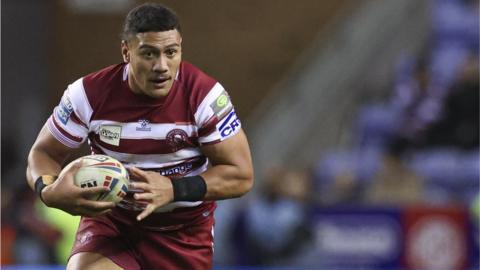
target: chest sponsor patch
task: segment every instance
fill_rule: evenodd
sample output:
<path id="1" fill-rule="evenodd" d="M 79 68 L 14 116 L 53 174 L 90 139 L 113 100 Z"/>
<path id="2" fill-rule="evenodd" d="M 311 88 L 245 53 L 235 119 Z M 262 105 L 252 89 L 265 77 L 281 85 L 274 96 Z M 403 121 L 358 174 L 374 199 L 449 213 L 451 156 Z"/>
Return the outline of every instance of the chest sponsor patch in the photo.
<path id="1" fill-rule="evenodd" d="M 121 135 L 121 131 L 122 127 L 117 125 L 101 125 L 99 131 L 99 136 L 101 141 L 111 145 L 119 146 Z"/>
<path id="2" fill-rule="evenodd" d="M 222 139 L 229 137 L 233 134 L 241 127 L 241 123 L 236 114 L 234 110 L 233 110 L 223 119 L 217 125 L 217 130 L 220 132 Z"/>
<path id="3" fill-rule="evenodd" d="M 213 111 L 217 118 L 219 119 L 223 118 L 224 115 L 230 111 L 233 106 L 231 102 L 230 98 L 226 91 L 223 91 L 210 105 L 210 107 Z"/>
<path id="4" fill-rule="evenodd" d="M 57 108 L 56 113 L 57 119 L 61 121 L 64 125 L 66 125 L 73 111 L 73 107 L 71 102 L 68 97 L 65 96 L 61 99 L 60 103 Z"/>

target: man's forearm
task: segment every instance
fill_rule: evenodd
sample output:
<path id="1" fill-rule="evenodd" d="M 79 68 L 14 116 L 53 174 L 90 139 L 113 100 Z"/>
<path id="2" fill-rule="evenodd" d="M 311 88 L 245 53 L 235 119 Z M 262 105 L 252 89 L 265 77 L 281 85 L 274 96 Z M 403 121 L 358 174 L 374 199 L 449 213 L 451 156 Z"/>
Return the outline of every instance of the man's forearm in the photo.
<path id="1" fill-rule="evenodd" d="M 217 165 L 210 168 L 200 175 L 204 178 L 207 185 L 207 192 L 204 199 L 207 200 L 219 200 L 240 197 L 249 191 L 253 185 L 253 172 L 249 169 L 241 169 L 232 165 Z"/>
<path id="2" fill-rule="evenodd" d="M 35 180 L 39 177 L 43 175 L 47 175 L 58 176 L 61 170 L 61 164 L 53 158 L 46 153 L 41 151 L 36 150 L 32 150 L 29 155 L 28 160 L 28 164 L 26 174 L 27 180 L 30 187 L 34 189 Z"/>

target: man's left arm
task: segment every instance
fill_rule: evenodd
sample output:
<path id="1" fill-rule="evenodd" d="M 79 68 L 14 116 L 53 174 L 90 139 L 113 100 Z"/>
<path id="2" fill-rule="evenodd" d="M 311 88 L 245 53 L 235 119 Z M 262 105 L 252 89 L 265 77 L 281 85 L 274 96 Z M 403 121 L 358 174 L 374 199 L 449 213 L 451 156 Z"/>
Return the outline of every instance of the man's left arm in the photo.
<path id="1" fill-rule="evenodd" d="M 253 169 L 250 151 L 245 133 L 241 129 L 237 134 L 221 142 L 214 144 L 202 146 L 201 149 L 204 155 L 208 157 L 212 166 L 200 175 L 202 178 L 200 184 L 196 177 L 186 177 L 193 181 L 185 181 L 185 178 L 171 181 L 170 179 L 155 172 L 142 170 L 134 167 L 129 168 L 130 175 L 138 181 L 131 183 L 130 187 L 136 189 L 141 189 L 144 191 L 133 195 L 136 200 L 142 200 L 148 202 L 146 208 L 137 217 L 138 221 L 144 219 L 159 207 L 176 200 L 188 200 L 192 197 L 196 200 L 218 200 L 239 197 L 248 192 L 253 187 Z M 172 183 L 182 183 L 177 185 L 176 192 Z M 180 194 L 179 199 L 175 194 Z"/>
<path id="2" fill-rule="evenodd" d="M 250 150 L 246 136 L 242 129 L 237 134 L 219 143 L 202 146 L 201 149 L 204 154 L 210 161 L 212 166 L 208 170 L 201 174 L 206 183 L 207 191 L 204 200 L 218 200 L 239 197 L 248 192 L 253 187 L 253 168 Z"/>

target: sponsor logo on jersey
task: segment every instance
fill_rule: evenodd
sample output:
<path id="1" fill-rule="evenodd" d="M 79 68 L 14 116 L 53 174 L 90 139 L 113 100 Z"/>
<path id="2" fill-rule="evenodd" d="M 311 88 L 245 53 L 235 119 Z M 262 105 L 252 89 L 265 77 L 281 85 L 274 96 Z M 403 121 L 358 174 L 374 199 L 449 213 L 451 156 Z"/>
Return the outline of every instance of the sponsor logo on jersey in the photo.
<path id="1" fill-rule="evenodd" d="M 67 96 L 63 96 L 61 100 L 59 105 L 56 111 L 57 118 L 65 125 L 66 125 L 73 111 L 73 108 L 72 104 Z"/>
<path id="2" fill-rule="evenodd" d="M 193 168 L 193 164 L 191 163 L 185 163 L 187 164 L 182 164 L 174 167 L 172 168 L 164 169 L 160 169 L 159 172 L 162 176 L 169 176 L 178 174 L 182 175 L 188 172 Z"/>
<path id="3" fill-rule="evenodd" d="M 217 124 L 217 130 L 220 132 L 222 139 L 228 137 L 238 129 L 241 127 L 241 123 L 236 114 L 235 111 L 231 111 L 224 119 Z"/>
<path id="4" fill-rule="evenodd" d="M 228 95 L 226 91 L 223 91 L 210 105 L 210 106 L 214 113 L 219 119 L 223 118 L 224 115 L 230 111 L 233 106 Z"/>
<path id="5" fill-rule="evenodd" d="M 102 125 L 100 128 L 99 133 L 100 139 L 101 141 L 111 145 L 119 146 L 121 134 L 121 130 L 122 128 L 121 126 L 113 125 Z"/>
<path id="6" fill-rule="evenodd" d="M 150 121 L 145 119 L 141 119 L 137 122 L 140 124 L 140 127 L 136 127 L 136 130 L 139 131 L 151 131 L 151 127 L 149 127 Z"/>
<path id="7" fill-rule="evenodd" d="M 185 175 L 191 172 L 194 168 L 198 168 L 202 166 L 206 162 L 206 158 L 204 157 L 200 157 L 202 158 L 195 158 L 189 161 L 176 165 L 160 168 L 148 169 L 144 169 L 151 171 L 156 172 L 162 175 L 163 176 L 180 176 Z"/>
<path id="8" fill-rule="evenodd" d="M 167 133 L 166 138 L 167 142 L 171 147 L 173 151 L 177 151 L 187 146 L 188 135 L 184 130 L 180 129 L 173 129 Z"/>

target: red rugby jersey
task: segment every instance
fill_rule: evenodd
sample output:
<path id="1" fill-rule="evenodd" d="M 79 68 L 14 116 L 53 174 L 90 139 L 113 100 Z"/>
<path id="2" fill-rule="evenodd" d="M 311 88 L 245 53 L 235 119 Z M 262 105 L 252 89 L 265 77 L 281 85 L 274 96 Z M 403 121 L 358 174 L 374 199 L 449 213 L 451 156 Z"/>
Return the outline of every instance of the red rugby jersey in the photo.
<path id="1" fill-rule="evenodd" d="M 68 86 L 63 95 L 59 104 L 54 110 L 48 121 L 49 130 L 55 138 L 68 147 L 77 148 L 87 139 L 93 153 L 108 155 L 121 161 L 126 167 L 135 166 L 143 169 L 154 170 L 169 178 L 198 175 L 207 169 L 208 160 L 199 149 L 200 145 L 218 143 L 238 133 L 241 127 L 228 94 L 221 84 L 191 64 L 183 61 L 170 91 L 164 98 L 155 99 L 133 93 L 128 84 L 128 64 L 120 64 L 111 66 L 83 77 Z M 175 202 L 157 209 L 157 212 L 168 212 L 178 207 L 195 207 L 203 202 Z M 126 199 L 119 205 L 125 208 L 132 209 L 139 207 Z"/>

